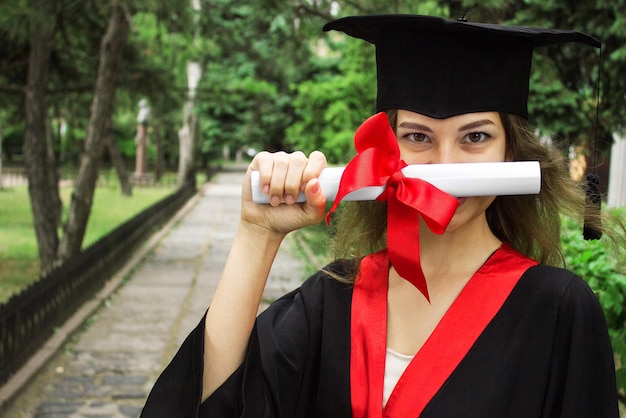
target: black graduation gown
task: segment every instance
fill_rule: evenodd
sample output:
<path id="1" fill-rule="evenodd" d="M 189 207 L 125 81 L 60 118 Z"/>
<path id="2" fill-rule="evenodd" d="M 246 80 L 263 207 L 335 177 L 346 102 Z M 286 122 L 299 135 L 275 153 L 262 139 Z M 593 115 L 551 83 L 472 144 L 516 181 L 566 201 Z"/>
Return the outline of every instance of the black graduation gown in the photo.
<path id="1" fill-rule="evenodd" d="M 478 338 L 467 354 L 427 405 L 420 418 L 462 417 L 569 417 L 617 418 L 618 412 L 614 363 L 604 315 L 596 297 L 585 282 L 567 270 L 539 265 L 526 270 L 498 312 Z M 350 318 L 352 287 L 337 281 L 320 272 L 308 279 L 301 287 L 278 300 L 259 316 L 252 334 L 245 362 L 220 388 L 201 405 L 204 321 L 189 335 L 172 361 L 156 382 L 142 413 L 142 417 L 272 417 L 351 417 L 350 394 Z M 331 268 L 339 272 L 342 266 L 336 263 Z"/>

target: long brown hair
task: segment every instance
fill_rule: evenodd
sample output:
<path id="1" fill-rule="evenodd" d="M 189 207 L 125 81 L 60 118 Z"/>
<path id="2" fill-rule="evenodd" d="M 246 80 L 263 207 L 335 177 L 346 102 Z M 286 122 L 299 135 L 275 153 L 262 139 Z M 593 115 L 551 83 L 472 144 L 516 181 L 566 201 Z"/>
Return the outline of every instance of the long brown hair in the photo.
<path id="1" fill-rule="evenodd" d="M 505 131 L 507 155 L 514 161 L 539 161 L 542 173 L 541 190 L 538 195 L 508 196 L 498 196 L 486 211 L 487 221 L 492 231 L 500 240 L 509 244 L 522 253 L 544 264 L 560 266 L 564 266 L 564 258 L 561 249 L 561 214 L 582 220 L 585 209 L 585 199 L 582 186 L 571 179 L 567 171 L 565 159 L 560 152 L 542 141 L 530 128 L 526 119 L 516 115 L 499 113 Z M 386 202 L 344 202 L 334 221 L 335 225 L 333 247 L 337 258 L 355 259 L 357 264 L 362 257 L 385 247 L 386 243 Z M 398 111 L 387 111 L 391 126 L 395 129 Z M 599 214 L 588 219 L 597 228 L 602 229 Z"/>

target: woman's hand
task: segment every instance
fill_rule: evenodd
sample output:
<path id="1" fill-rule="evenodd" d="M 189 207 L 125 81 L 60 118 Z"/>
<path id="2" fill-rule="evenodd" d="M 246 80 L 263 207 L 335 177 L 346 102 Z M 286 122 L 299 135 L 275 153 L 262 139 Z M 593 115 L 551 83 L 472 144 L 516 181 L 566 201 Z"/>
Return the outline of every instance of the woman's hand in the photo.
<path id="1" fill-rule="evenodd" d="M 323 218 L 326 200 L 320 188 L 318 178 L 322 170 L 326 165 L 326 159 L 323 153 L 316 151 L 312 152 L 308 158 L 300 151 L 288 154 L 284 152 L 271 153 L 263 152 L 256 155 L 250 165 L 244 182 L 242 204 L 242 222 L 251 225 L 260 227 L 266 232 L 278 235 L 284 235 L 299 228 L 321 222 Z M 270 204 L 257 204 L 252 201 L 252 197 L 250 181 L 250 173 L 255 170 L 259 171 L 260 183 L 263 192 L 269 196 Z M 305 203 L 295 203 L 299 192 L 304 192 L 306 199 Z"/>

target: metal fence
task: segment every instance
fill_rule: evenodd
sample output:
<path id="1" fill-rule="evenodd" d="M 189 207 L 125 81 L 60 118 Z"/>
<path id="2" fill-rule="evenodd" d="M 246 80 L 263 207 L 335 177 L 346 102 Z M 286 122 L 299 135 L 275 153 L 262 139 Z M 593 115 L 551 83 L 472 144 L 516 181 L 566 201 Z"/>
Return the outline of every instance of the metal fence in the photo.
<path id="1" fill-rule="evenodd" d="M 0 189 L 13 187 L 28 186 L 28 181 L 25 167 L 19 166 L 17 167 L 2 167 L 0 174 Z M 177 173 L 173 172 L 166 172 L 157 180 L 155 175 L 151 173 L 144 175 L 138 182 L 131 172 L 130 179 L 133 186 L 142 187 L 171 187 L 176 186 L 178 182 Z M 115 171 L 110 168 L 104 167 L 99 170 L 96 185 L 98 187 L 119 187 L 119 180 Z M 71 186 L 74 182 L 77 176 L 77 170 L 64 168 L 59 173 L 59 182 L 60 186 Z"/>
<path id="2" fill-rule="evenodd" d="M 12 374 L 16 371 L 38 350 L 60 325 L 72 315 L 85 301 L 94 296 L 107 280 L 129 260 L 134 250 L 178 211 L 195 193 L 195 186 L 182 189 L 157 203 L 125 223 L 83 251 L 78 255 L 42 277 L 36 282 L 4 304 L 0 305 L 0 384 L 5 383 Z"/>

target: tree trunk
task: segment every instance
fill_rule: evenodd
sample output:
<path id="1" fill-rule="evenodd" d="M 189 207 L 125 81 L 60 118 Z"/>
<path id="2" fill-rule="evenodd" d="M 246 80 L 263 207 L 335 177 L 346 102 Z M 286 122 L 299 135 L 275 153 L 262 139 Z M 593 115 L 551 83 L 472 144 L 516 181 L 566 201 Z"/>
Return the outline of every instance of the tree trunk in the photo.
<path id="1" fill-rule="evenodd" d="M 179 189 L 189 185 L 195 186 L 195 138 L 197 118 L 193 111 L 193 101 L 190 100 L 185 103 L 183 125 L 179 132 L 180 149 L 178 175 L 178 187 Z"/>
<path id="2" fill-rule="evenodd" d="M 156 147 L 155 177 L 155 181 L 159 182 L 163 176 L 165 169 L 164 156 L 163 143 L 163 139 L 161 135 L 160 129 L 160 125 L 157 121 L 153 121 L 153 125 Z"/>
<path id="3" fill-rule="evenodd" d="M 48 163 L 47 174 L 48 191 L 50 194 L 51 207 L 49 210 L 53 213 L 50 215 L 56 218 L 55 223 L 58 227 L 61 223 L 62 211 L 63 205 L 60 197 L 59 186 L 60 177 L 54 147 L 54 137 L 52 134 L 52 129 L 49 118 L 46 116 L 45 122 L 46 132 L 46 154 Z"/>
<path id="4" fill-rule="evenodd" d="M 123 196 L 132 196 L 132 187 L 129 180 L 129 176 L 127 171 L 117 142 L 114 135 L 109 135 L 106 141 L 109 153 L 109 155 L 114 166 L 119 180 L 122 193 Z"/>
<path id="5" fill-rule="evenodd" d="M 2 161 L 3 157 L 2 138 L 2 122 L 0 119 L 0 191 L 3 190 L 2 177 Z"/>
<path id="6" fill-rule="evenodd" d="M 101 44 L 98 73 L 85 144 L 85 152 L 82 157 L 64 230 L 64 234 L 59 246 L 58 259 L 64 261 L 80 252 L 92 204 L 98 172 L 98 165 L 110 128 L 112 116 L 116 81 L 122 59 L 122 55 L 130 30 L 130 18 L 123 2 L 118 2 L 113 7 L 112 15 L 109 21 L 106 33 Z"/>
<path id="7" fill-rule="evenodd" d="M 190 60 L 187 64 L 188 94 L 188 99 L 184 106 L 183 125 L 179 131 L 180 151 L 178 173 L 178 185 L 179 189 L 189 185 L 196 187 L 196 169 L 195 165 L 197 120 L 197 117 L 194 111 L 194 101 L 196 89 L 202 73 L 201 67 L 199 63 Z M 194 10 L 198 11 L 196 4 L 192 2 L 192 6 Z"/>
<path id="8" fill-rule="evenodd" d="M 58 178 L 54 156 L 49 151 L 46 135 L 47 113 L 45 98 L 50 62 L 52 28 L 47 20 L 38 20 L 32 16 L 32 32 L 30 40 L 30 48 L 27 79 L 25 91 L 25 126 L 24 151 L 25 165 L 34 224 L 38 247 L 41 273 L 45 273 L 54 266 L 59 241 L 58 230 L 61 210 L 61 206 L 58 188 Z M 41 0 L 34 3 L 34 9 L 44 16 L 48 10 L 51 4 L 46 0 Z"/>

